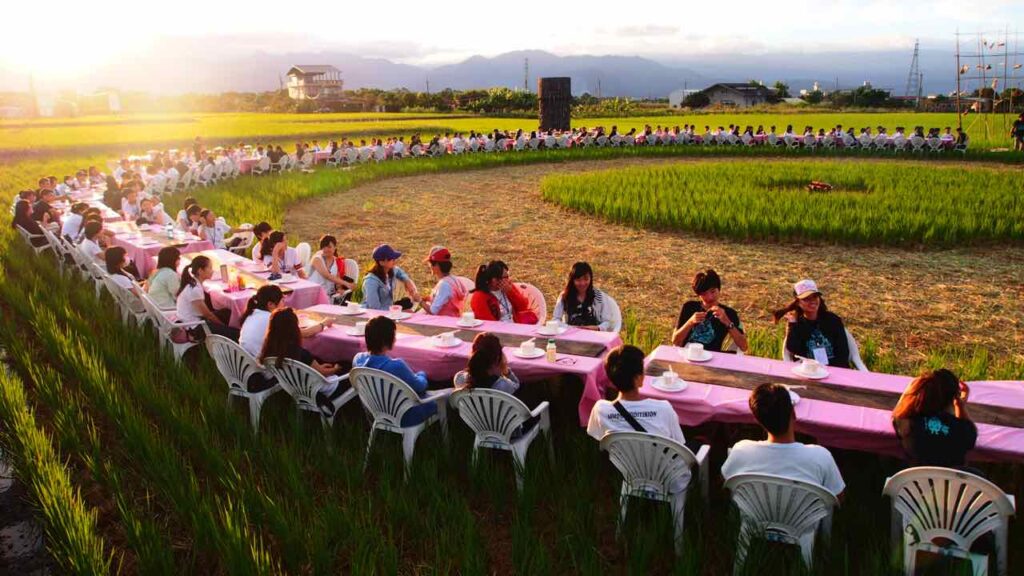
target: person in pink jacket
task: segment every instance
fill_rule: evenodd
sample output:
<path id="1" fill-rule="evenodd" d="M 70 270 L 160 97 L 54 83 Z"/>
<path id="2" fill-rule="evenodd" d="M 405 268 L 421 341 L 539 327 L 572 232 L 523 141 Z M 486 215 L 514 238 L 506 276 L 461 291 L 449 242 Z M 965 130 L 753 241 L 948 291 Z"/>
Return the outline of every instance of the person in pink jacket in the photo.
<path id="1" fill-rule="evenodd" d="M 459 317 L 468 294 L 466 288 L 451 272 L 453 266 L 450 251 L 442 246 L 434 246 L 430 251 L 426 261 L 430 268 L 432 275 L 439 281 L 430 295 L 424 297 L 422 303 L 423 311 L 429 314 L 444 316 Z"/>

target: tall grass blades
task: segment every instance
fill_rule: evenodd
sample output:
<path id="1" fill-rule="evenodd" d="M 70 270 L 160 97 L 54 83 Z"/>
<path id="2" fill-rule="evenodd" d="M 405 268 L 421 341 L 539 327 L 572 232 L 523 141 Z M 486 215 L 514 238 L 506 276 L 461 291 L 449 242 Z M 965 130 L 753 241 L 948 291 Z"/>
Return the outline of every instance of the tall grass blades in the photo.
<path id="1" fill-rule="evenodd" d="M 542 183 L 543 198 L 587 213 L 636 226 L 678 230 L 745 240 L 818 241 L 844 244 L 954 246 L 1024 242 L 1024 174 L 1018 171 L 982 168 L 921 167 L 878 163 L 828 162 L 760 162 L 701 163 L 664 167 L 639 167 L 571 175 L 548 176 Z M 835 187 L 830 192 L 809 192 L 805 187 L 812 181 L 824 181 Z"/>

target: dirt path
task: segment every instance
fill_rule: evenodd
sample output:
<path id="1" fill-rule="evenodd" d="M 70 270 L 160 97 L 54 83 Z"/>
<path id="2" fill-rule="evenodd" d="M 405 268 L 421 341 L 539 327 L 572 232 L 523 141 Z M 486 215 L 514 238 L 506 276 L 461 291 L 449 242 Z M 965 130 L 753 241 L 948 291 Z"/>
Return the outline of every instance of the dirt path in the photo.
<path id="1" fill-rule="evenodd" d="M 306 203 L 291 209 L 284 219 L 288 232 L 310 242 L 326 231 L 338 235 L 342 251 L 364 263 L 375 245 L 387 241 L 409 256 L 402 262 L 421 288 L 430 284 L 422 260 L 431 245 L 444 243 L 454 252 L 457 274 L 472 276 L 478 262 L 497 257 L 509 263 L 514 278 L 538 284 L 551 302 L 564 283 L 564 273 L 575 260 L 586 260 L 595 268 L 598 284 L 643 320 L 664 325 L 666 338 L 682 301 L 693 297 L 688 285 L 695 270 L 713 266 L 724 278 L 724 302 L 736 308 L 747 326 L 770 327 L 770 310 L 789 301 L 792 283 L 805 276 L 817 279 L 831 308 L 843 317 L 860 340 L 872 336 L 884 349 L 910 354 L 914 360 L 922 358 L 925 348 L 942 345 L 987 346 L 998 357 L 1021 353 L 1024 345 L 1024 248 L 985 248 L 933 251 L 741 242 L 682 233 L 639 230 L 579 214 L 542 201 L 538 188 L 542 177 L 556 173 L 576 173 L 641 164 L 693 162 L 689 159 L 658 160 L 629 159 L 609 161 L 550 164 L 391 179 Z"/>

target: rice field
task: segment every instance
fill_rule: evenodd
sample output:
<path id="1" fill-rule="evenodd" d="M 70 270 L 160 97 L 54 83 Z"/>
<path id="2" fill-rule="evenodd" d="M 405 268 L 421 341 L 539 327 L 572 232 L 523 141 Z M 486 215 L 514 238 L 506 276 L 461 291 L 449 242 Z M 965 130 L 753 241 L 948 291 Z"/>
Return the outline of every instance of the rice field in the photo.
<path id="1" fill-rule="evenodd" d="M 1016 170 L 951 167 L 928 167 L 856 162 L 791 162 L 751 161 L 739 162 L 692 163 L 668 167 L 645 167 L 548 177 L 541 186 L 545 199 L 577 210 L 637 226 L 693 232 L 749 241 L 821 241 L 833 243 L 905 246 L 960 246 L 974 244 L 1017 243 L 1024 241 L 1024 174 Z M 829 192 L 809 192 L 806 187 L 812 181 L 823 181 L 835 187 Z"/>
<path id="2" fill-rule="evenodd" d="M 361 471 L 368 426 L 360 409 L 350 404 L 327 435 L 316 420 L 298 417 L 287 399 L 276 396 L 265 408 L 259 437 L 252 436 L 245 406 L 225 403 L 226 386 L 205 353 L 181 366 L 157 347 L 151 333 L 123 326 L 108 295 L 97 303 L 90 286 L 61 277 L 45 258 L 34 257 L 9 227 L 0 227 L 0 355 L 8 370 L 0 370 L 0 441 L 38 504 L 50 552 L 65 572 L 80 574 L 656 574 L 717 575 L 731 571 L 736 522 L 725 493 L 713 487 L 710 507 L 695 499 L 688 505 L 683 556 L 671 554 L 671 520 L 666 508 L 636 503 L 620 539 L 615 536 L 619 476 L 573 419 L 577 394 L 571 381 L 539 383 L 537 393 L 554 404 L 554 461 L 537 445 L 528 458 L 525 491 L 517 496 L 510 460 L 502 455 L 485 455 L 476 467 L 468 463 L 472 438 L 457 417 L 452 419 L 450 446 L 435 428 L 421 437 L 410 481 L 403 482 L 399 442 L 379 437 L 366 475 Z M 270 178 L 244 178 L 195 192 L 201 202 L 233 222 L 268 220 L 278 226 L 288 205 L 387 178 L 540 162 L 574 161 L 632 155 L 658 158 L 684 153 L 675 148 L 481 155 L 372 165 L 349 171 L 328 170 Z M 899 574 L 888 548 L 888 505 L 880 496 L 881 482 L 899 462 L 864 454 L 840 452 L 836 455 L 848 484 L 847 503 L 837 513 L 831 546 L 820 546 L 814 574 Z M 104 165 L 110 154 L 82 152 L 71 146 L 5 166 L 0 173 L 0 208 L 7 210 L 10 196 L 42 174 L 61 175 L 85 164 Z M 1003 356 L 954 349 L 934 351 L 929 363 L 956 366 L 965 378 L 1021 378 L 1022 365 Z M 746 574 L 805 574 L 792 555 L 753 549 Z M 624 338 L 648 349 L 660 342 L 664 332 L 627 316 Z M 986 466 L 992 480 L 1021 494 L 1021 466 Z M 897 359 L 877 354 L 877 343 L 863 342 L 864 359 L 875 369 L 904 370 Z M 756 437 L 754 429 L 687 429 L 688 438 Z M 765 329 L 751 335 L 752 353 L 773 356 L 779 336 Z M 1018 522 L 1011 527 L 1010 567 L 1021 565 L 1024 541 Z M 712 454 L 712 471 L 726 457 L 720 442 Z M 923 175 L 939 169 L 928 164 L 917 171 Z"/>
<path id="3" fill-rule="evenodd" d="M 117 154 L 142 152 L 153 146 L 186 147 L 197 134 L 221 144 L 270 140 L 284 144 L 297 138 L 361 138 L 395 136 L 402 134 L 508 130 L 536 130 L 536 121 L 519 118 L 500 118 L 454 114 L 385 113 L 302 114 L 209 113 L 205 114 L 148 114 L 60 119 L 0 120 L 0 155 L 22 155 L 41 152 L 78 154 L 91 150 L 101 150 Z M 789 123 L 801 130 L 806 125 L 827 129 L 838 124 L 859 128 L 883 126 L 892 131 L 897 126 L 956 127 L 956 116 L 952 114 L 924 113 L 858 113 L 854 112 L 753 114 L 731 113 L 660 115 L 623 118 L 582 118 L 573 120 L 573 126 L 617 125 L 621 131 L 645 126 L 696 124 L 699 128 L 731 125 L 777 127 L 781 133 Z M 964 123 L 976 152 L 1010 146 L 1002 116 L 994 116 L 987 131 L 983 121 L 967 116 Z M 1009 153 L 1006 158 L 1022 159 Z"/>

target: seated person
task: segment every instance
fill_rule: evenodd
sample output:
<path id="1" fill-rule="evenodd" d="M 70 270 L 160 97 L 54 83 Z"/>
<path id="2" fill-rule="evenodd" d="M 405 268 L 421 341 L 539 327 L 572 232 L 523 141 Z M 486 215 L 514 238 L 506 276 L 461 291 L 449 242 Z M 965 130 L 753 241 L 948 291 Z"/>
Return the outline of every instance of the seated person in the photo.
<path id="1" fill-rule="evenodd" d="M 527 324 L 537 324 L 537 315 L 530 309 L 529 300 L 511 280 L 508 267 L 503 261 L 494 260 L 478 267 L 475 279 L 475 288 L 471 291 L 470 304 L 476 319 Z"/>
<path id="2" fill-rule="evenodd" d="M 160 226 L 164 226 L 170 222 L 170 218 L 164 211 L 161 204 L 158 204 L 153 198 L 147 197 L 142 199 L 141 198 L 139 214 L 136 223 L 140 225 L 145 224 L 152 224 Z"/>
<path id="3" fill-rule="evenodd" d="M 12 223 L 12 227 L 20 227 L 33 236 L 31 242 L 33 246 L 38 247 L 46 246 L 49 242 L 43 234 L 41 223 L 32 217 L 32 208 L 30 204 L 27 200 L 18 200 L 15 205 L 14 217 Z"/>
<path id="4" fill-rule="evenodd" d="M 182 270 L 176 301 L 176 316 L 178 322 L 189 322 L 204 321 L 212 333 L 226 337 L 237 342 L 239 335 L 239 329 L 229 326 L 230 310 L 214 310 L 202 283 L 213 277 L 213 263 L 207 256 L 200 255 L 195 257 L 189 265 Z M 198 338 L 201 332 L 193 330 L 192 334 L 193 338 Z"/>
<path id="5" fill-rule="evenodd" d="M 138 219 L 141 209 L 138 188 L 134 185 L 129 185 L 124 188 L 120 212 L 124 221 L 133 222 Z"/>
<path id="6" fill-rule="evenodd" d="M 242 242 L 242 238 L 235 238 L 230 241 L 226 241 L 226 236 L 237 232 L 248 231 L 248 229 L 237 228 L 233 228 L 228 225 L 222 220 L 218 220 L 215 213 L 209 209 L 205 209 L 200 212 L 200 219 L 199 234 L 200 238 L 211 242 L 215 249 L 226 249 L 235 247 Z"/>
<path id="7" fill-rule="evenodd" d="M 320 248 L 311 258 L 311 273 L 309 279 L 323 288 L 328 296 L 333 299 L 334 295 L 340 295 L 354 288 L 353 279 L 345 275 L 345 260 L 337 255 L 337 239 L 331 235 L 325 235 L 320 238 L 319 244 Z"/>
<path id="8" fill-rule="evenodd" d="M 723 477 L 727 480 L 739 474 L 768 474 L 811 483 L 819 485 L 839 498 L 843 495 L 845 484 L 831 453 L 825 448 L 817 445 L 806 445 L 795 440 L 795 428 L 796 418 L 789 390 L 784 386 L 773 383 L 763 383 L 753 390 L 749 400 L 750 409 L 757 421 L 767 431 L 768 439 L 764 441 L 741 440 L 733 446 L 721 470 Z"/>
<path id="9" fill-rule="evenodd" d="M 261 245 L 261 257 L 264 265 L 268 267 L 274 274 L 292 273 L 302 278 L 306 278 L 306 273 L 295 249 L 287 245 L 286 237 L 284 231 L 273 231 Z"/>
<path id="10" fill-rule="evenodd" d="M 78 250 L 87 257 L 88 260 L 98 262 L 102 261 L 105 263 L 104 249 L 101 244 L 102 240 L 102 223 L 94 220 L 90 220 L 85 223 L 83 239 L 78 246 Z"/>
<path id="11" fill-rule="evenodd" d="M 266 359 L 273 357 L 277 359 L 276 367 L 281 367 L 284 359 L 292 359 L 311 367 L 327 379 L 328 384 L 319 390 L 316 396 L 317 403 L 322 412 L 330 416 L 338 407 L 333 404 L 350 386 L 346 383 L 341 383 L 339 378 L 341 367 L 334 363 L 328 363 L 317 360 L 309 351 L 302 347 L 302 333 L 300 329 L 298 316 L 291 307 L 282 307 L 276 309 L 270 314 L 264 342 L 258 360 L 261 364 L 265 364 Z"/>
<path id="12" fill-rule="evenodd" d="M 602 290 L 593 287 L 593 270 L 587 262 L 576 262 L 569 271 L 566 285 L 557 301 L 551 319 L 563 321 L 568 325 L 590 330 L 611 331 L 614 320 L 613 312 L 607 304 L 608 298 Z"/>
<path id="13" fill-rule="evenodd" d="M 694 277 L 691 286 L 698 299 L 688 301 L 682 306 L 672 338 L 672 343 L 677 346 L 684 346 L 690 343 L 701 343 L 706 350 L 721 352 L 726 335 L 730 337 L 738 349 L 745 352 L 748 348 L 747 339 L 739 317 L 735 310 L 720 303 L 721 279 L 713 269 L 709 269 L 705 272 L 698 272 Z"/>
<path id="14" fill-rule="evenodd" d="M 32 217 L 43 226 L 50 227 L 55 231 L 59 230 L 61 225 L 60 220 L 61 212 L 51 205 L 55 200 L 55 195 L 52 189 L 40 189 L 37 195 L 37 199 L 32 208 Z M 55 224 L 56 228 L 50 226 Z"/>
<path id="15" fill-rule="evenodd" d="M 458 279 L 450 274 L 453 266 L 449 250 L 442 246 L 433 246 L 426 260 L 432 275 L 438 281 L 431 294 L 423 298 L 423 311 L 428 314 L 455 317 L 460 317 L 467 294 L 466 289 Z"/>
<path id="16" fill-rule="evenodd" d="M 970 391 L 967 385 L 947 369 L 925 372 L 908 385 L 892 414 L 894 429 L 911 466 L 938 466 L 962 469 L 966 464 L 966 454 L 974 448 L 977 438 L 977 427 L 969 418 L 966 406 Z"/>
<path id="17" fill-rule="evenodd" d="M 71 205 L 69 213 L 63 219 L 61 230 L 61 234 L 64 238 L 73 243 L 78 242 L 81 235 L 84 222 L 84 213 L 89 208 L 88 204 L 78 202 Z"/>
<path id="18" fill-rule="evenodd" d="M 128 262 L 125 248 L 118 246 L 112 246 L 105 251 L 104 256 L 107 272 L 115 283 L 138 296 L 139 292 L 139 288 L 135 281 L 135 277 L 124 269 Z"/>
<path id="19" fill-rule="evenodd" d="M 466 369 L 457 373 L 453 379 L 455 388 L 489 388 L 513 395 L 518 391 L 520 384 L 519 380 L 509 367 L 500 340 L 496 335 L 487 332 L 483 332 L 476 335 L 473 341 L 471 353 Z"/>
<path id="20" fill-rule="evenodd" d="M 163 310 L 172 310 L 176 309 L 177 290 L 180 282 L 177 270 L 180 260 L 180 252 L 175 246 L 162 247 L 157 256 L 156 269 L 152 272 L 146 284 L 147 293 L 156 306 Z"/>
<path id="21" fill-rule="evenodd" d="M 273 312 L 282 306 L 284 294 L 280 287 L 272 284 L 267 284 L 259 288 L 254 296 L 248 300 L 246 311 L 241 318 L 241 325 L 239 341 L 240 346 L 255 358 L 259 356 L 263 346 L 270 317 Z M 328 319 L 323 322 L 299 330 L 303 338 L 309 338 L 321 332 L 333 324 L 332 320 Z"/>
<path id="22" fill-rule="evenodd" d="M 197 204 L 194 204 L 185 211 L 187 224 L 183 230 L 187 233 L 198 237 L 203 221 L 201 215 L 204 209 Z"/>
<path id="23" fill-rule="evenodd" d="M 187 197 L 184 201 L 183 209 L 178 212 L 176 220 L 178 227 L 187 232 L 192 228 L 193 222 L 188 214 L 188 210 L 194 205 L 198 205 L 197 200 L 193 197 Z"/>
<path id="24" fill-rule="evenodd" d="M 772 314 L 776 322 L 785 317 L 788 323 L 786 332 L 785 347 L 791 355 L 814 359 L 824 365 L 850 368 L 850 352 L 844 324 L 841 318 L 827 309 L 825 302 L 814 280 L 804 279 L 794 285 L 795 300 L 785 308 L 776 311 Z"/>
<path id="25" fill-rule="evenodd" d="M 415 303 L 421 300 L 414 282 L 397 264 L 397 260 L 403 255 L 385 243 L 374 249 L 372 256 L 375 263 L 366 274 L 362 285 L 363 293 L 363 306 L 369 309 L 387 311 L 393 305 L 399 305 L 405 310 L 411 309 Z M 394 302 L 394 284 L 396 280 L 403 283 L 410 296 Z"/>
<path id="26" fill-rule="evenodd" d="M 262 261 L 262 255 L 261 251 L 262 247 L 262 242 L 268 238 L 273 229 L 271 225 L 264 221 L 257 223 L 253 229 L 254 239 L 254 243 L 252 247 L 252 259 L 255 261 Z"/>
<path id="27" fill-rule="evenodd" d="M 428 381 L 424 372 L 413 372 L 404 360 L 392 358 L 388 356 L 394 345 L 396 337 L 396 323 L 386 316 L 377 316 L 368 321 L 365 330 L 365 339 L 367 351 L 358 353 L 353 360 L 353 367 L 362 367 L 381 370 L 394 376 L 407 384 L 422 398 L 427 392 Z M 404 427 L 414 426 L 423 422 L 438 412 L 436 402 L 431 401 L 414 406 L 407 410 L 401 420 L 400 425 Z"/>

